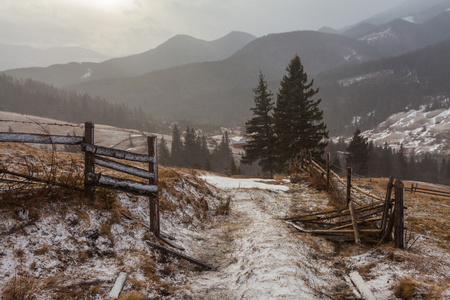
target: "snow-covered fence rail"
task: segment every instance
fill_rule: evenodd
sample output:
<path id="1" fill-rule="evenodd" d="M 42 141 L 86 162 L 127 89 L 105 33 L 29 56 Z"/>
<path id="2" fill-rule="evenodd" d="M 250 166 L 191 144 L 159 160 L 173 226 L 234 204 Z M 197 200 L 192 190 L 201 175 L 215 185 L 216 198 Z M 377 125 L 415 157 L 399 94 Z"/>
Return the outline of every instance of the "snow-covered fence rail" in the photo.
<path id="1" fill-rule="evenodd" d="M 67 136 L 21 133 L 16 133 L 4 132 L 0 133 L 0 142 L 16 142 L 27 143 L 50 144 L 80 145 L 85 154 L 84 183 L 84 193 L 87 198 L 94 200 L 96 186 L 120 190 L 131 193 L 149 196 L 150 206 L 150 229 L 158 238 L 160 234 L 159 215 L 157 152 L 156 154 L 157 142 L 156 136 L 147 136 L 148 154 L 140 154 L 99 146 L 94 144 L 94 124 L 90 122 L 85 122 L 85 136 Z M 95 165 L 97 165 L 123 173 L 129 174 L 147 180 L 146 184 L 139 181 L 108 176 L 95 172 Z M 118 159 L 139 162 L 148 163 L 148 170 L 129 165 L 104 157 L 105 156 Z"/>
<path id="2" fill-rule="evenodd" d="M 28 143 L 51 144 L 59 144 L 74 145 L 78 145 L 83 143 L 83 137 L 73 136 L 46 135 L 42 134 L 17 133 L 16 133 L 0 133 L 0 142 L 15 142 Z"/>

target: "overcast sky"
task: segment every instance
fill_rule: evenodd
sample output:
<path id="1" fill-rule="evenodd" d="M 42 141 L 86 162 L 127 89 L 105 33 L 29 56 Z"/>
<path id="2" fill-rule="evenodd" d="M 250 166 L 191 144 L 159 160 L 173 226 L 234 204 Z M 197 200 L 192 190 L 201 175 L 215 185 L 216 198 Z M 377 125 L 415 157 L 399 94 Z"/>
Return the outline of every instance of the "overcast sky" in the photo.
<path id="1" fill-rule="evenodd" d="M 95 50 L 110 56 L 115 56 L 139 53 L 153 48 L 177 34 L 186 34 L 203 40 L 213 40 L 221 37 L 232 31 L 244 31 L 259 37 L 267 34 L 299 30 L 316 30 L 324 26 L 339 28 L 353 24 L 400 4 L 406 0 L 0 0 L 0 43 L 28 45 L 36 47 L 69 46 L 79 46 Z"/>

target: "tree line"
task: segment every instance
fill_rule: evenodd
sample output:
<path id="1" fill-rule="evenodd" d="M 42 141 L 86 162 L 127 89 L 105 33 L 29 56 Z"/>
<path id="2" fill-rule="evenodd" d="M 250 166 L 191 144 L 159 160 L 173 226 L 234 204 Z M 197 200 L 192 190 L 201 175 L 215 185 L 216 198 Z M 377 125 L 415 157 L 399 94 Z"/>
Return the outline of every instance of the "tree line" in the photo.
<path id="1" fill-rule="evenodd" d="M 179 167 L 201 169 L 231 175 L 239 174 L 240 170 L 236 164 L 232 154 L 229 137 L 226 131 L 222 136 L 221 142 L 216 144 L 211 152 L 209 149 L 206 136 L 198 133 L 192 128 L 187 127 L 185 131 L 181 133 L 177 125 L 174 125 L 172 133 L 171 149 L 170 151 L 166 141 L 163 137 L 158 146 L 159 164 L 167 166 L 174 166 Z"/>
<path id="2" fill-rule="evenodd" d="M 331 142 L 328 149 L 335 158 L 332 163 L 337 172 L 341 170 L 341 165 L 337 155 L 338 151 L 346 152 L 345 157 L 346 162 L 345 166 L 352 167 L 352 171 L 357 175 L 372 177 L 386 177 L 393 176 L 398 179 L 420 181 L 436 183 L 449 184 L 450 180 L 450 158 L 441 157 L 427 153 L 420 155 L 416 155 L 412 150 L 409 154 L 401 143 L 399 150 L 394 150 L 386 143 L 382 146 L 376 146 L 366 138 L 362 136 L 361 132 L 358 128 L 347 146 L 342 139 L 335 143 Z"/>
<path id="3" fill-rule="evenodd" d="M 103 99 L 98 98 L 94 98 L 86 94 L 80 95 L 74 92 L 56 88 L 47 84 L 29 79 L 19 80 L 0 73 L 0 110 L 12 112 L 36 115 L 43 117 L 47 117 L 72 122 L 81 123 L 88 120 L 97 123 L 154 132 L 159 131 L 160 125 L 156 122 L 152 121 L 152 116 L 140 108 L 131 108 L 124 104 L 112 104 Z"/>

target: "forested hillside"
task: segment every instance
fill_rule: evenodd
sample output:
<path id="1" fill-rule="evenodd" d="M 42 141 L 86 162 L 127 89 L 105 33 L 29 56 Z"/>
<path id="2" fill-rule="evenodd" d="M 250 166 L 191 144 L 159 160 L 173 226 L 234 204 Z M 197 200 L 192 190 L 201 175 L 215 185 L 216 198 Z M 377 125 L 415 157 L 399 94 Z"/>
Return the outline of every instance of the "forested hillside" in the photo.
<path id="1" fill-rule="evenodd" d="M 93 98 L 87 95 L 79 95 L 74 92 L 65 91 L 43 83 L 34 81 L 30 79 L 22 80 L 17 80 L 5 75 L 0 75 L 0 110 L 43 116 L 73 122 L 80 122 L 91 121 L 109 125 L 152 131 L 157 126 L 153 123 L 150 115 L 141 109 L 131 108 L 124 104 L 111 104 L 100 98 Z"/>
<path id="2" fill-rule="evenodd" d="M 357 66 L 350 66 L 339 69 L 332 72 L 324 73 L 317 77 L 317 83 L 320 88 L 320 95 L 323 100 L 323 107 L 326 120 L 332 134 L 340 134 L 345 133 L 350 136 L 357 126 L 363 130 L 371 128 L 383 121 L 393 114 L 408 108 L 417 109 L 420 105 L 432 103 L 434 99 L 440 96 L 450 96 L 450 87 L 448 83 L 450 79 L 450 39 L 439 44 L 397 57 L 368 62 Z"/>

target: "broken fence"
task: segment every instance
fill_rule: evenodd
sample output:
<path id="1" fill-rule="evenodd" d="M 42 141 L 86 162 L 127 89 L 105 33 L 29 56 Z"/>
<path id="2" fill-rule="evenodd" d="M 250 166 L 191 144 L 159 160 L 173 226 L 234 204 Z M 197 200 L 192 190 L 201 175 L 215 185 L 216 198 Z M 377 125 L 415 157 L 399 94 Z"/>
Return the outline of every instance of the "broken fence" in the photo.
<path id="1" fill-rule="evenodd" d="M 390 177 L 388 184 L 385 197 L 380 197 L 353 185 L 351 168 L 347 168 L 347 177 L 346 181 L 330 169 L 330 156 L 327 152 L 326 165 L 323 167 L 317 162 L 312 159 L 311 151 L 302 150 L 299 163 L 302 169 L 309 172 L 311 176 L 322 182 L 326 189 L 337 202 L 339 209 L 295 216 L 285 218 L 292 226 L 302 232 L 319 235 L 335 241 L 349 241 L 354 240 L 357 244 L 363 240 L 380 244 L 390 241 L 394 232 L 395 247 L 405 248 L 404 186 L 403 182 Z M 305 229 L 305 224 L 315 229 Z"/>

